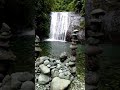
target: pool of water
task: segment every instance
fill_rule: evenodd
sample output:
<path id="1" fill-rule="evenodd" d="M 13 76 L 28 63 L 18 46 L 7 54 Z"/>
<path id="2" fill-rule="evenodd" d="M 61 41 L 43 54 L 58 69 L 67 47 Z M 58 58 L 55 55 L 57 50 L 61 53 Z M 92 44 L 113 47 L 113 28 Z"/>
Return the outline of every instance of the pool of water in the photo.
<path id="1" fill-rule="evenodd" d="M 40 43 L 40 47 L 42 48 L 41 56 L 46 56 L 55 57 L 59 57 L 62 52 L 66 52 L 68 55 L 69 57 L 71 53 L 70 46 L 70 42 L 66 42 L 54 41 L 45 41 Z M 77 52 L 80 52 L 83 48 L 82 49 L 83 46 L 79 44 L 78 43 L 78 47 Z"/>

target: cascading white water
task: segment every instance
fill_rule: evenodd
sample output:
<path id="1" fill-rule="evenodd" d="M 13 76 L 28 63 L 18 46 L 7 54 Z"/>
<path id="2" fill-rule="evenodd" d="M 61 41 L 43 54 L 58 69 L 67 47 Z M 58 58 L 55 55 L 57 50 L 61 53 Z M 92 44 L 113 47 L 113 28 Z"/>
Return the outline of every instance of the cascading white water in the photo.
<path id="1" fill-rule="evenodd" d="M 46 40 L 49 41 L 65 41 L 66 39 L 66 35 L 68 30 L 72 30 L 75 24 L 77 26 L 78 25 L 79 27 L 80 23 L 79 25 L 80 21 L 80 16 L 75 14 L 74 12 L 52 12 L 51 15 L 51 21 L 50 30 L 49 39 Z"/>

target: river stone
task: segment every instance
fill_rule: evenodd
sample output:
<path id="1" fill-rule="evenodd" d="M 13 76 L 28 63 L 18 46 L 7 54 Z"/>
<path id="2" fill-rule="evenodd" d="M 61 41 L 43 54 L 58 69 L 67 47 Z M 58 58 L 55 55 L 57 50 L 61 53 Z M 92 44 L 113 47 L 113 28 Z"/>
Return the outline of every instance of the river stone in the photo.
<path id="1" fill-rule="evenodd" d="M 6 75 L 2 82 L 3 86 L 4 85 L 11 80 L 11 76 L 10 75 Z"/>
<path id="2" fill-rule="evenodd" d="M 48 66 L 47 65 L 49 64 L 49 60 L 45 60 L 44 63 L 44 65 Z"/>
<path id="3" fill-rule="evenodd" d="M 41 62 L 35 62 L 35 67 L 39 67 L 40 63 Z"/>
<path id="4" fill-rule="evenodd" d="M 71 69 L 71 73 L 74 74 L 76 73 L 76 67 L 72 67 Z"/>
<path id="5" fill-rule="evenodd" d="M 31 73 L 27 72 L 23 72 L 20 76 L 19 78 L 18 76 L 18 80 L 22 82 L 29 81 L 33 80 L 34 78 L 34 77 Z"/>
<path id="6" fill-rule="evenodd" d="M 41 65 L 44 61 L 49 59 L 49 57 L 45 56 L 43 56 L 36 59 L 36 61 L 40 62 Z"/>
<path id="7" fill-rule="evenodd" d="M 43 64 L 41 65 L 40 66 L 41 72 L 45 74 L 49 74 L 50 72 L 50 68 L 49 68 Z"/>
<path id="8" fill-rule="evenodd" d="M 58 77 L 59 76 L 59 72 L 57 71 L 53 71 L 55 72 L 51 72 L 53 78 L 54 77 Z"/>
<path id="9" fill-rule="evenodd" d="M 64 78 L 64 79 L 69 80 L 70 78 L 70 76 L 69 75 L 65 75 Z"/>
<path id="10" fill-rule="evenodd" d="M 49 68 L 52 66 L 49 64 L 46 66 Z"/>
<path id="11" fill-rule="evenodd" d="M 43 85 L 44 84 L 48 83 L 50 81 L 50 77 L 46 75 L 40 74 L 38 77 L 38 83 Z"/>
<path id="12" fill-rule="evenodd" d="M 91 15 L 104 15 L 105 13 L 105 11 L 99 8 L 100 9 L 96 9 L 92 10 Z"/>
<path id="13" fill-rule="evenodd" d="M 52 62 L 56 61 L 56 59 L 50 58 L 51 63 Z"/>
<path id="14" fill-rule="evenodd" d="M 41 73 L 41 70 L 39 66 L 37 73 Z"/>
<path id="15" fill-rule="evenodd" d="M 35 90 L 34 87 L 35 87 L 34 83 L 30 81 L 27 81 L 23 83 L 20 90 Z"/>
<path id="16" fill-rule="evenodd" d="M 46 61 L 44 60 L 49 60 L 49 57 L 45 56 L 41 56 L 43 57 L 40 57 L 40 60 Z"/>
<path id="17" fill-rule="evenodd" d="M 24 72 L 22 72 L 15 72 L 17 73 L 12 73 L 11 76 L 12 79 L 18 80 L 19 76 L 20 78 L 23 73 Z"/>
<path id="18" fill-rule="evenodd" d="M 42 59 L 41 60 L 39 56 L 36 60 L 37 63 L 38 61 L 40 65 L 41 64 L 45 61 Z"/>
<path id="19" fill-rule="evenodd" d="M 56 60 L 54 63 L 54 66 L 58 65 L 57 64 Z"/>
<path id="20" fill-rule="evenodd" d="M 35 72 L 37 73 L 39 69 L 39 67 L 35 67 Z"/>
<path id="21" fill-rule="evenodd" d="M 70 61 L 76 61 L 76 57 L 72 56 L 68 59 L 70 59 Z"/>
<path id="22" fill-rule="evenodd" d="M 73 81 L 74 80 L 74 76 L 71 76 L 70 79 L 70 81 Z"/>
<path id="23" fill-rule="evenodd" d="M 50 90 L 64 90 L 69 86 L 70 82 L 70 80 L 61 79 L 58 77 L 56 77 L 52 80 Z"/>
<path id="24" fill-rule="evenodd" d="M 56 68 L 56 66 L 51 66 L 50 69 L 52 69 Z"/>
<path id="25" fill-rule="evenodd" d="M 64 75 L 68 75 L 68 72 L 64 72 Z"/>
<path id="26" fill-rule="evenodd" d="M 59 73 L 62 73 L 64 71 L 60 70 L 59 69 Z"/>
<path id="27" fill-rule="evenodd" d="M 75 66 L 75 62 L 69 62 L 69 64 L 68 62 L 69 66 Z"/>
<path id="28" fill-rule="evenodd" d="M 59 64 L 57 64 L 57 69 L 60 69 L 61 67 L 61 65 Z"/>
<path id="29" fill-rule="evenodd" d="M 64 79 L 64 73 L 60 73 L 59 76 L 61 79 Z"/>
<path id="30" fill-rule="evenodd" d="M 69 63 L 65 63 L 65 64 L 68 68 L 69 64 Z"/>
<path id="31" fill-rule="evenodd" d="M 11 88 L 14 90 L 18 90 L 21 86 L 22 84 L 23 83 L 17 80 L 13 79 L 11 81 Z"/>
<path id="32" fill-rule="evenodd" d="M 71 75 L 70 71 L 67 71 L 67 74 L 70 75 Z"/>
<path id="33" fill-rule="evenodd" d="M 85 82 L 90 85 L 97 84 L 99 80 L 98 74 L 95 72 L 89 71 L 88 73 L 87 71 L 85 78 Z"/>
<path id="34" fill-rule="evenodd" d="M 60 60 L 56 60 L 56 63 L 60 64 L 61 63 Z"/>
<path id="35" fill-rule="evenodd" d="M 12 90 L 10 85 L 5 85 L 1 87 L 0 90 Z"/>
<path id="36" fill-rule="evenodd" d="M 62 62 L 66 60 L 67 58 L 67 54 L 68 53 L 64 52 L 60 54 L 60 59 Z"/>

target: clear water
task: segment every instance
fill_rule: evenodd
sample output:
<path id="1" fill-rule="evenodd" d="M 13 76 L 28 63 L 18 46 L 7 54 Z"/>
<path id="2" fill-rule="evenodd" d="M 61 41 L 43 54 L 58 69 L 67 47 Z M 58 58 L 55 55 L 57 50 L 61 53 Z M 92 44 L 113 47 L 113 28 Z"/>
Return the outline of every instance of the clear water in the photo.
<path id="1" fill-rule="evenodd" d="M 42 48 L 42 54 L 41 52 L 42 56 L 58 57 L 59 57 L 62 52 L 66 52 L 68 55 L 69 57 L 71 53 L 70 46 L 70 42 L 66 42 L 54 41 L 45 41 L 40 43 L 40 47 Z M 83 51 L 83 46 L 79 44 L 78 43 L 78 47 L 77 52 L 81 52 L 82 49 Z"/>

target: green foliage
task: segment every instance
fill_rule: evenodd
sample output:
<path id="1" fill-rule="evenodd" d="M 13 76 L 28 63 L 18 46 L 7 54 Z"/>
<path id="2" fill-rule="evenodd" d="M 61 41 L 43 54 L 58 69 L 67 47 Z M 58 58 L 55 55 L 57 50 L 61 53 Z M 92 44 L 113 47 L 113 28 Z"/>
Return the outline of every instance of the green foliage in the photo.
<path id="1" fill-rule="evenodd" d="M 36 0 L 35 3 L 36 8 L 35 6 L 36 14 L 36 21 L 35 19 L 36 23 L 36 28 L 37 26 L 36 30 L 36 34 L 41 38 L 39 39 L 43 39 L 43 38 L 48 36 L 49 30 L 50 25 L 49 27 L 50 23 L 50 16 L 51 8 L 53 4 L 53 0 Z"/>
<path id="2" fill-rule="evenodd" d="M 82 0 L 82 4 L 81 15 L 84 16 L 85 14 L 85 8 L 86 0 Z"/>
<path id="3" fill-rule="evenodd" d="M 85 57 L 84 50 L 84 46 L 82 46 L 81 49 L 78 50 L 77 52 L 78 52 L 76 64 L 77 70 L 77 75 L 79 79 L 80 80 L 84 82 L 85 72 Z"/>
<path id="4" fill-rule="evenodd" d="M 52 11 L 59 11 L 57 12 L 66 11 L 74 11 L 75 9 L 76 0 L 54 0 L 54 4 L 52 8 Z"/>
<path id="5" fill-rule="evenodd" d="M 85 28 L 85 20 L 84 20 L 80 22 L 80 27 L 83 31 Z"/>
<path id="6" fill-rule="evenodd" d="M 75 9 L 76 12 L 81 14 L 83 17 L 85 14 L 85 5 L 86 1 L 84 0 L 76 0 L 76 4 Z"/>

